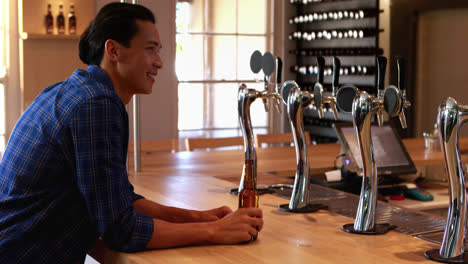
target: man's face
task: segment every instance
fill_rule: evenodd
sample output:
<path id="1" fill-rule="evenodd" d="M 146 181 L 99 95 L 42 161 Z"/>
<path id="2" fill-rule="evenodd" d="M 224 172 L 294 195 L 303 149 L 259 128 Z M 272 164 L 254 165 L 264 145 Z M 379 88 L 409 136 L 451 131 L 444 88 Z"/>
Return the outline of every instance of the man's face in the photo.
<path id="1" fill-rule="evenodd" d="M 156 75 L 158 74 L 158 70 L 162 68 L 163 64 L 160 55 L 160 51 L 162 47 L 158 31 L 156 27 L 152 22 L 148 21 L 137 20 L 137 25 L 139 29 L 137 33 L 130 42 L 129 48 L 123 47 L 121 55 L 122 55 L 120 62 L 117 66 L 126 87 L 131 94 L 151 94 Z"/>

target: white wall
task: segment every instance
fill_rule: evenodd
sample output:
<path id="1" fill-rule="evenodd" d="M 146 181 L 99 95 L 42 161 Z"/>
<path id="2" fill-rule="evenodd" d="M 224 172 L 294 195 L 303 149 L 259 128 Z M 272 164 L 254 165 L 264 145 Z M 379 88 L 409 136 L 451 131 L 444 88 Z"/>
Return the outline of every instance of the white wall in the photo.
<path id="1" fill-rule="evenodd" d="M 438 107 L 443 99 L 448 96 L 455 98 L 459 104 L 468 104 L 468 93 L 466 92 L 468 84 L 468 75 L 466 69 L 466 63 L 468 60 L 468 34 L 466 34 L 468 26 L 468 9 L 454 9 L 450 10 L 433 11 L 420 14 L 418 24 L 417 48 L 416 91 L 416 101 L 413 108 L 417 114 L 415 120 L 415 135 L 421 137 L 423 132 L 431 132 L 437 116 Z M 465 125 L 464 133 L 468 131 Z M 462 135 L 467 136 L 467 132 Z"/>
<path id="2" fill-rule="evenodd" d="M 142 141 L 149 140 L 177 138 L 177 120 L 178 116 L 177 107 L 177 81 L 175 73 L 175 14 L 176 0 L 140 0 L 138 3 L 150 9 L 155 15 L 157 22 L 156 24 L 160 34 L 163 48 L 161 54 L 164 65 L 162 70 L 158 74 L 153 91 L 152 95 L 140 95 L 140 106 L 141 120 L 140 125 Z M 108 3 L 118 1 L 104 0 L 96 0 L 96 11 Z M 129 105 L 130 127 L 133 132 L 133 106 L 132 101 Z M 131 140 L 133 134 L 131 131 Z"/>

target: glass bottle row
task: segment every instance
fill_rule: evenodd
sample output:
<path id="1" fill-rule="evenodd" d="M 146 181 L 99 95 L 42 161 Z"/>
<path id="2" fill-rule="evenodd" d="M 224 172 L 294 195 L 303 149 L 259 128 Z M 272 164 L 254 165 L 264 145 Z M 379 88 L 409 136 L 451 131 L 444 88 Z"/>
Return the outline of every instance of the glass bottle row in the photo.
<path id="1" fill-rule="evenodd" d="M 45 26 L 46 34 L 54 34 L 54 18 L 52 14 L 52 6 L 49 2 L 47 9 L 47 13 L 45 16 Z M 76 22 L 76 17 L 74 8 L 74 4 L 72 3 L 69 10 L 68 17 L 68 34 L 76 34 L 77 23 Z M 63 8 L 63 4 L 59 4 L 59 12 L 56 18 L 56 26 L 58 34 L 65 34 L 65 18 Z"/>

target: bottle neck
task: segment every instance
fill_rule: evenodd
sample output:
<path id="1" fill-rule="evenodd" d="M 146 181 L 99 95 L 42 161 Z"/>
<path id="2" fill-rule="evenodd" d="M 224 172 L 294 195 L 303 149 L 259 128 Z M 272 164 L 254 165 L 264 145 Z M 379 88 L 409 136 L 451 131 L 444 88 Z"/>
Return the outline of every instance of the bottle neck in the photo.
<path id="1" fill-rule="evenodd" d="M 252 159 L 247 159 L 249 160 L 245 160 L 244 171 L 244 175 L 243 184 L 245 189 L 255 189 L 256 187 L 256 165 Z"/>

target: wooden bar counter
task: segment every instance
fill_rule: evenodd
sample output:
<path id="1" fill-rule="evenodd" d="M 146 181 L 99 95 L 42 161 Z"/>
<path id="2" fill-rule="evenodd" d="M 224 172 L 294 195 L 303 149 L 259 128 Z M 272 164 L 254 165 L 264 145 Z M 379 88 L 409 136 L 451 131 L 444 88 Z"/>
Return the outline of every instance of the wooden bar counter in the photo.
<path id="1" fill-rule="evenodd" d="M 115 252 L 97 245 L 90 254 L 102 263 L 261 263 L 423 263 L 434 263 L 425 259 L 424 252 L 430 249 L 439 248 L 439 245 L 415 238 L 392 230 L 385 235 L 372 236 L 351 234 L 341 231 L 341 226 L 355 220 L 323 210 L 314 213 L 302 214 L 285 213 L 278 210 L 278 205 L 288 203 L 288 200 L 274 195 L 266 194 L 260 196 L 260 205 L 264 214 L 264 229 L 259 234 L 258 240 L 249 244 L 237 245 L 211 245 L 147 251 L 131 254 Z M 232 178 L 239 180 L 243 164 L 243 150 L 226 150 L 224 151 L 204 151 L 150 154 L 142 156 L 142 172 L 138 173 L 129 172 L 129 176 L 136 192 L 150 199 L 166 205 L 201 210 L 227 205 L 233 209 L 237 208 L 237 197 L 228 193 L 229 189 L 237 187 L 238 182 L 233 183 Z M 258 162 L 258 180 L 261 184 L 266 172 L 295 170 L 296 161 L 294 148 L 288 147 L 257 148 Z M 309 147 L 310 167 L 318 171 L 325 171 L 334 168 L 334 161 L 340 150 L 340 144 L 326 144 Z M 423 139 L 410 139 L 403 141 L 416 165 L 435 164 L 443 164 L 441 152 L 426 153 Z M 461 150 L 467 149 L 468 141 L 461 141 Z M 128 165 L 132 172 L 132 164 Z"/>

